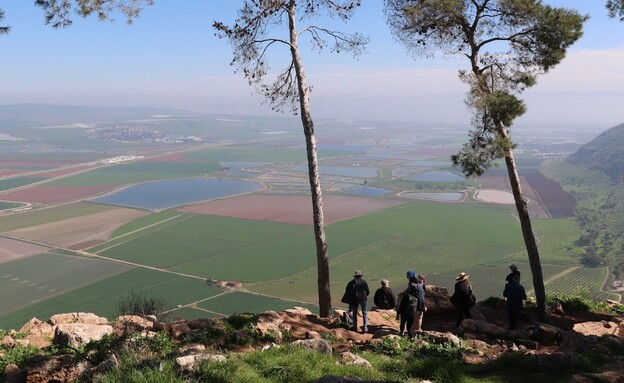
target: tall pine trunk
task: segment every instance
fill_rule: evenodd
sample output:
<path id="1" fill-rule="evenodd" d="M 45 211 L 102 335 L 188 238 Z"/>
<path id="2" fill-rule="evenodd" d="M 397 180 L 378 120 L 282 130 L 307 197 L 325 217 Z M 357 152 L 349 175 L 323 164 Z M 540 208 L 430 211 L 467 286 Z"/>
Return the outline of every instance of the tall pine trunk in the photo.
<path id="1" fill-rule="evenodd" d="M 290 0 L 288 15 L 289 16 L 290 48 L 297 79 L 300 107 L 300 114 L 306 142 L 309 181 L 311 189 L 314 229 L 317 258 L 317 282 L 320 317 L 329 317 L 331 310 L 331 302 L 328 251 L 324 227 L 324 218 L 322 202 L 322 193 L 320 181 L 314 124 L 311 116 L 309 102 L 309 89 L 306 84 L 303 66 L 298 47 L 298 40 L 295 22 L 296 12 L 295 0 Z"/>
<path id="2" fill-rule="evenodd" d="M 515 163 L 513 153 L 511 149 L 507 149 L 505 156 L 505 160 L 511 187 L 521 226 L 523 237 L 529 260 L 538 309 L 538 314 L 540 322 L 548 322 L 548 315 L 546 305 L 546 297 L 540 258 L 535 236 L 533 232 L 529 213 L 526 201 L 523 196 L 519 177 Z M 498 134 L 505 139 L 510 138 L 507 129 L 500 123 L 498 129 Z"/>

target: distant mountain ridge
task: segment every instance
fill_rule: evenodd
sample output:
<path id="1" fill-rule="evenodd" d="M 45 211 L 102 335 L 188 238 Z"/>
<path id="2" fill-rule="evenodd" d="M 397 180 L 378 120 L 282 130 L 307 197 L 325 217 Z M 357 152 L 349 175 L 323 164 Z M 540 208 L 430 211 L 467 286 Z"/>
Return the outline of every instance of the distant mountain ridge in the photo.
<path id="1" fill-rule="evenodd" d="M 579 148 L 579 150 L 572 155 L 568 157 L 567 161 L 572 164 L 584 166 L 590 169 L 599 171 L 609 176 L 614 180 L 622 180 L 624 175 L 624 122 L 604 132 L 593 140 Z"/>

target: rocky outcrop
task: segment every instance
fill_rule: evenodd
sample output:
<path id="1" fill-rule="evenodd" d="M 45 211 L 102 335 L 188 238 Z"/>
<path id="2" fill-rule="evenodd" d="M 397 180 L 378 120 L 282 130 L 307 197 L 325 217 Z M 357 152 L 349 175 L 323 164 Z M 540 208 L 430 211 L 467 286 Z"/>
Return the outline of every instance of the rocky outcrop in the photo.
<path id="1" fill-rule="evenodd" d="M 113 326 L 108 325 L 77 323 L 63 323 L 55 326 L 55 330 L 53 342 L 60 346 L 69 346 L 75 348 L 83 346 L 92 341 L 96 341 L 102 339 L 105 335 L 109 335 L 113 333 Z"/>
<path id="2" fill-rule="evenodd" d="M 87 371 L 92 366 L 88 361 L 75 355 L 63 355 L 48 357 L 40 355 L 36 355 L 29 360 L 26 369 L 26 383 L 44 383 L 67 382 L 75 381 Z"/>
<path id="3" fill-rule="evenodd" d="M 40 320 L 36 318 L 31 318 L 19 331 L 20 333 L 27 334 L 26 338 L 32 346 L 39 348 L 43 348 L 51 345 L 54 333 L 54 329 L 52 325 L 46 322 Z"/>
<path id="4" fill-rule="evenodd" d="M 76 323 L 98 325 L 104 325 L 108 324 L 108 320 L 106 318 L 98 316 L 92 313 L 75 312 L 73 313 L 57 314 L 52 316 L 49 320 L 48 323 L 52 325 L 67 324 Z"/>
<path id="5" fill-rule="evenodd" d="M 292 344 L 311 349 L 321 353 L 338 355 L 336 363 L 370 368 L 370 363 L 352 351 L 361 347 L 370 349 L 393 347 L 395 352 L 400 352 L 407 339 L 398 335 L 398 323 L 393 310 L 374 310 L 369 312 L 369 331 L 365 334 L 347 328 L 335 319 L 322 318 L 306 309 L 298 307 L 282 312 L 269 311 L 259 314 L 251 327 L 233 331 L 232 326 L 222 319 L 216 318 L 189 321 L 181 320 L 168 325 L 138 316 L 120 316 L 110 326 L 106 319 L 89 313 L 56 314 L 48 323 L 32 318 L 19 332 L 11 331 L 0 341 L 4 350 L 32 344 L 42 348 L 53 342 L 60 346 L 67 345 L 78 348 L 107 334 L 126 335 L 131 332 L 138 336 L 153 337 L 157 329 L 167 330 L 171 338 L 180 343 L 189 339 L 201 340 L 208 334 L 208 338 L 216 340 L 208 345 L 201 343 L 187 344 L 178 348 L 175 363 L 181 371 L 193 371 L 199 362 L 223 362 L 227 358 L 223 355 L 209 352 L 210 349 L 227 348 L 237 353 L 274 348 L 287 339 L 294 339 Z M 427 347 L 433 344 L 461 346 L 460 357 L 462 362 L 468 364 L 483 364 L 496 359 L 508 352 L 521 352 L 532 358 L 531 368 L 541 372 L 566 371 L 577 368 L 584 360 L 581 355 L 591 354 L 611 363 L 601 366 L 601 372 L 574 375 L 572 382 L 598 381 L 613 382 L 623 381 L 624 358 L 614 356 L 613 350 L 624 350 L 623 324 L 620 319 L 578 323 L 563 330 L 558 327 L 541 323 L 526 325 L 521 329 L 512 331 L 496 325 L 506 322 L 504 316 L 494 323 L 487 321 L 496 311 L 475 308 L 473 318 L 464 320 L 455 334 L 443 331 L 455 326 L 451 307 L 445 304 L 448 294 L 445 290 L 429 287 L 428 302 L 429 308 L 424 321 L 448 321 L 447 327 L 439 331 L 424 330 L 417 333 L 416 346 L 412 343 L 409 348 Z M 84 381 L 91 381 L 120 365 L 116 357 L 112 352 L 105 361 L 93 367 L 87 359 L 70 355 L 47 357 L 40 355 L 34 357 L 21 369 L 15 365 L 7 365 L 4 375 L 6 383 L 70 381 L 79 377 Z M 321 382 L 362 382 L 359 378 L 326 376 L 317 381 Z M 158 369 L 162 362 L 153 356 L 148 356 L 139 363 Z M 435 312 L 447 314 L 435 317 Z"/>

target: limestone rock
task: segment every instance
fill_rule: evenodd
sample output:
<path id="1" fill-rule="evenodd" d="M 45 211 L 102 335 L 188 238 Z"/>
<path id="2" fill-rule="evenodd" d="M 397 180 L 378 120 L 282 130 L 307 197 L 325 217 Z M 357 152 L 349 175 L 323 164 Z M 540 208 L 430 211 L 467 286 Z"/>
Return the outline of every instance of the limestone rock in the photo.
<path id="1" fill-rule="evenodd" d="M 77 380 L 87 369 L 91 367 L 90 363 L 84 359 L 74 355 L 63 355 L 48 357 L 41 355 L 37 355 L 31 358 L 26 368 L 26 383 L 57 382 L 71 382 Z"/>
<path id="2" fill-rule="evenodd" d="M 208 353 L 202 354 L 189 355 L 176 358 L 176 363 L 179 368 L 184 371 L 193 371 L 197 363 L 202 361 L 219 362 L 225 362 L 227 358 L 223 355 L 219 354 L 213 354 Z"/>
<path id="3" fill-rule="evenodd" d="M 338 363 L 346 365 L 355 365 L 367 368 L 372 368 L 372 365 L 365 359 L 361 357 L 350 352 L 344 352 L 340 354 Z"/>
<path id="4" fill-rule="evenodd" d="M 53 343 L 62 346 L 70 346 L 75 348 L 83 346 L 92 341 L 96 341 L 102 339 L 105 335 L 109 335 L 113 333 L 113 328 L 109 325 L 88 324 L 82 323 L 65 323 L 56 326 Z"/>
<path id="5" fill-rule="evenodd" d="M 26 323 L 18 332 L 27 334 L 26 339 L 35 347 L 40 348 L 49 347 L 52 343 L 52 338 L 54 334 L 54 327 L 48 323 L 34 317 Z"/>
<path id="6" fill-rule="evenodd" d="M 202 344 L 187 344 L 189 345 L 185 345 L 177 350 L 177 354 L 181 356 L 185 356 L 198 354 L 202 353 L 206 350 L 206 346 Z"/>
<path id="7" fill-rule="evenodd" d="M 563 316 L 565 315 L 563 307 L 560 302 L 555 302 L 551 305 L 550 310 L 551 312 L 558 315 Z"/>
<path id="8" fill-rule="evenodd" d="M 136 315 L 124 315 L 116 317 L 116 322 L 120 327 L 126 331 L 135 332 L 141 332 L 145 330 L 152 330 L 154 326 L 153 322 L 140 316 Z"/>
<path id="9" fill-rule="evenodd" d="M 97 381 L 101 377 L 107 373 L 120 366 L 120 363 L 115 354 L 111 354 L 100 364 L 85 371 L 81 376 L 82 379 L 88 381 Z"/>
<path id="10" fill-rule="evenodd" d="M 609 335 L 616 335 L 618 332 L 618 324 L 614 322 L 606 321 L 593 322 L 586 322 L 578 323 L 574 324 L 573 330 L 584 335 L 594 335 L 598 336 Z"/>
<path id="11" fill-rule="evenodd" d="M 308 332 L 307 330 L 305 335 L 306 339 L 322 339 L 321 335 L 316 331 L 310 330 Z"/>
<path id="12" fill-rule="evenodd" d="M 67 324 L 76 323 L 98 325 L 103 325 L 108 324 L 108 320 L 104 317 L 100 317 L 92 313 L 75 312 L 73 313 L 57 314 L 51 317 L 49 321 L 51 325 Z"/>
<path id="13" fill-rule="evenodd" d="M 443 287 L 439 287 L 431 285 L 426 285 L 426 293 L 425 304 L 427 308 L 427 312 L 424 316 L 428 315 L 449 314 L 455 311 L 452 303 L 450 301 L 450 296 L 447 289 Z"/>
<path id="14" fill-rule="evenodd" d="M 281 330 L 281 324 L 285 321 L 277 312 L 273 311 L 265 311 L 259 315 L 257 322 L 253 326 L 253 330 L 262 336 L 266 336 L 272 334 L 276 336 L 280 342 L 282 337 Z"/>
<path id="15" fill-rule="evenodd" d="M 292 345 L 296 345 L 311 349 L 323 354 L 332 354 L 332 348 L 331 344 L 328 340 L 322 339 L 305 339 L 303 340 L 299 340 L 292 342 Z"/>
<path id="16" fill-rule="evenodd" d="M 506 330 L 503 328 L 495 325 L 486 321 L 473 319 L 464 319 L 461 324 L 457 331 L 460 336 L 475 338 L 479 339 L 492 338 L 499 338 L 504 337 Z"/>
<path id="17" fill-rule="evenodd" d="M 449 332 L 444 333 L 435 331 L 422 331 L 418 334 L 419 338 L 420 338 L 434 344 L 450 344 L 456 346 L 461 346 L 462 340 L 457 336 Z"/>
<path id="18" fill-rule="evenodd" d="M 16 344 L 15 339 L 9 335 L 5 335 L 1 341 L 0 342 L 0 346 L 1 344 L 2 348 L 8 350 L 13 348 Z"/>
<path id="19" fill-rule="evenodd" d="M 563 337 L 564 331 L 561 329 L 552 325 L 544 323 L 539 323 L 535 325 L 531 338 L 536 341 L 543 345 L 550 345 L 559 344 Z"/>
<path id="20" fill-rule="evenodd" d="M 190 328 L 186 322 L 175 322 L 177 323 L 172 323 L 170 327 L 170 332 L 173 337 L 177 339 L 179 339 L 183 336 L 191 333 L 191 329 Z"/>
<path id="21" fill-rule="evenodd" d="M 26 371 L 22 370 L 15 364 L 7 364 L 4 371 L 4 383 L 22 383 L 26 381 Z"/>

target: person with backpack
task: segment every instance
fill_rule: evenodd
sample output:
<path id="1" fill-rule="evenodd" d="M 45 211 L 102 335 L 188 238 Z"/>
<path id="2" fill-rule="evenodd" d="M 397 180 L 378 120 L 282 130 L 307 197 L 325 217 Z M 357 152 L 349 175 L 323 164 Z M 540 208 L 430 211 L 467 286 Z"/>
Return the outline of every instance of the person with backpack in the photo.
<path id="1" fill-rule="evenodd" d="M 423 303 L 422 299 L 420 297 L 420 291 L 421 289 L 418 284 L 411 282 L 405 291 L 400 294 L 397 313 L 397 317 L 400 318 L 400 335 L 404 335 L 404 329 L 407 328 L 408 336 L 409 340 L 413 339 L 415 334 L 414 329 L 414 323 L 416 319 L 418 310 L 422 311 Z"/>
<path id="2" fill-rule="evenodd" d="M 362 308 L 363 323 L 362 332 L 368 332 L 368 322 L 367 301 L 369 293 L 369 288 L 366 281 L 362 279 L 363 273 L 359 270 L 354 271 L 354 277 L 347 285 L 343 297 L 341 301 L 349 305 L 349 312 L 351 312 L 353 326 L 353 330 L 357 332 L 357 320 L 358 308 Z"/>
<path id="3" fill-rule="evenodd" d="M 470 308 L 473 307 L 476 300 L 472 292 L 472 288 L 469 283 L 469 275 L 461 271 L 456 279 L 454 292 L 450 300 L 456 309 L 456 326 L 458 329 L 464 318 L 471 318 Z"/>
<path id="4" fill-rule="evenodd" d="M 512 280 L 506 283 L 503 294 L 506 299 L 509 322 L 509 330 L 515 330 L 521 314 L 527 296 L 524 287 L 520 283 L 520 275 L 514 275 Z"/>
<path id="5" fill-rule="evenodd" d="M 396 300 L 394 294 L 392 290 L 389 286 L 389 281 L 386 279 L 382 279 L 380 288 L 376 290 L 374 297 L 374 303 L 377 308 L 385 310 L 394 309 L 396 305 Z"/>

